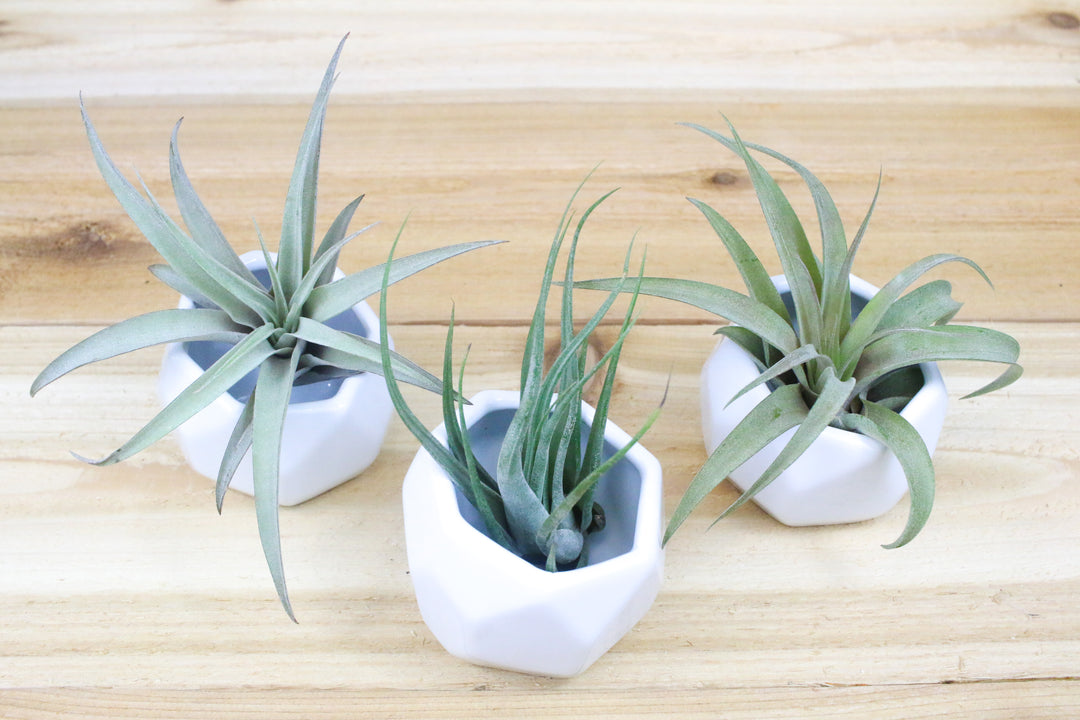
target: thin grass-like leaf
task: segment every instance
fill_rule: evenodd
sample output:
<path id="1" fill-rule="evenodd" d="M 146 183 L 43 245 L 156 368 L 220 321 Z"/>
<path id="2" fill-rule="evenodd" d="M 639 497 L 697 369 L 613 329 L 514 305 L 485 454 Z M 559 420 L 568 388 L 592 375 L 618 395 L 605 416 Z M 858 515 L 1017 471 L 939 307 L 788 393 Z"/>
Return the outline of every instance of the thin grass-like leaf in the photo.
<path id="1" fill-rule="evenodd" d="M 477 505 L 467 466 L 450 452 L 425 426 L 409 407 L 403 396 L 397 383 L 389 348 L 389 336 L 387 326 L 387 304 L 388 290 L 394 266 L 393 254 L 401 233 L 401 228 L 393 243 L 387 263 L 383 263 L 383 281 L 380 299 L 380 339 L 382 372 L 391 401 L 403 423 L 431 456 L 447 473 L 458 488 L 470 503 Z M 488 496 L 492 503 L 499 502 L 497 491 L 488 489 Z"/>
<path id="2" fill-rule="evenodd" d="M 842 277 L 849 277 L 852 272 L 855 257 L 867 230 L 880 193 L 884 173 L 879 172 L 876 188 L 869 207 L 859 227 L 848 248 L 848 252 L 843 264 L 837 274 Z M 839 311 L 842 316 L 836 326 L 839 330 L 842 346 L 842 338 L 846 337 L 850 329 L 852 309 L 850 295 L 842 303 Z M 843 362 L 842 352 L 838 349 L 833 357 L 835 363 L 839 364 Z"/>
<path id="3" fill-rule="evenodd" d="M 273 323 L 283 329 L 288 310 L 285 291 L 280 274 L 268 248 L 258 223 L 253 220 L 254 226 L 264 260 L 265 268 L 269 278 L 274 305 Z"/>
<path id="4" fill-rule="evenodd" d="M 505 512 L 501 499 L 495 491 L 494 481 L 477 462 L 472 449 L 464 412 L 464 403 L 457 403 L 457 413 L 446 416 L 445 427 L 449 436 L 452 428 L 460 444 L 460 457 L 464 459 L 467 470 L 475 508 L 480 512 L 489 536 L 503 547 L 512 552 L 519 552 L 514 539 L 508 531 Z M 463 360 L 459 377 L 459 396 L 463 386 L 463 377 L 468 352 Z M 447 352 L 452 358 L 452 331 L 448 333 Z M 444 398 L 454 398 L 455 394 L 451 380 L 449 391 L 444 393 Z M 455 403 L 451 400 L 451 414 Z"/>
<path id="5" fill-rule="evenodd" d="M 42 388 L 62 376 L 85 365 L 158 344 L 199 340 L 213 340 L 236 343 L 246 335 L 249 329 L 234 322 L 222 310 L 208 309 L 170 309 L 151 312 L 121 321 L 99 331 L 67 350 L 46 366 L 32 383 L 30 394 L 34 395 Z"/>
<path id="6" fill-rule="evenodd" d="M 585 477 L 581 479 L 571 492 L 567 494 L 563 502 L 554 508 L 549 516 L 541 526 L 538 532 L 538 537 L 546 542 L 548 538 L 565 518 L 570 515 L 573 509 L 586 495 L 594 491 L 597 484 L 611 468 L 626 456 L 633 447 L 639 443 L 658 418 L 664 404 L 662 400 L 660 405 L 652 411 L 637 433 L 625 444 Z"/>

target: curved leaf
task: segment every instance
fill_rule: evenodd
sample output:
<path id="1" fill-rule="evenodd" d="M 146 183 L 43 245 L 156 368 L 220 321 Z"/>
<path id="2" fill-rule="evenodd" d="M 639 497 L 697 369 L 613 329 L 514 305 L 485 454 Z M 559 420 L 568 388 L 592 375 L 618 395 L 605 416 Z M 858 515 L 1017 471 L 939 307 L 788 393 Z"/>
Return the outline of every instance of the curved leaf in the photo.
<path id="1" fill-rule="evenodd" d="M 129 352 L 158 344 L 196 340 L 215 340 L 227 342 L 237 342 L 250 332 L 249 328 L 235 323 L 223 311 L 215 309 L 168 309 L 144 314 L 124 320 L 97 332 L 64 352 L 43 369 L 31 386 L 31 395 L 58 378 L 82 366 Z"/>
<path id="2" fill-rule="evenodd" d="M 989 279 L 980 267 L 973 261 L 955 254 L 943 253 L 925 257 L 911 264 L 892 279 L 873 296 L 853 321 L 847 334 L 841 344 L 840 353 L 842 360 L 840 366 L 847 366 L 859 356 L 882 320 L 903 292 L 920 277 L 930 270 L 944 263 L 959 262 L 974 268 L 990 284 Z"/>
<path id="3" fill-rule="evenodd" d="M 359 235 L 375 225 L 371 224 L 352 234 L 340 239 L 335 243 L 325 248 L 302 279 L 292 295 L 288 312 L 285 321 L 285 328 L 291 328 L 295 326 L 302 314 L 305 303 L 313 290 L 319 283 L 320 278 L 327 274 L 332 276 L 335 269 L 330 263 L 336 260 L 340 251 L 346 244 Z"/>
<path id="4" fill-rule="evenodd" d="M 854 380 L 840 381 L 830 368 L 826 368 L 823 374 L 823 388 L 788 442 L 769 466 L 755 482 L 733 503 L 720 515 L 717 521 L 735 511 L 767 486 L 782 472 L 801 456 L 805 451 L 841 413 L 855 384 Z M 798 412 L 793 404 L 791 410 Z"/>
<path id="5" fill-rule="evenodd" d="M 175 198 L 182 217 L 189 230 L 190 236 L 218 261 L 250 282 L 257 284 L 257 280 L 235 252 L 195 191 L 186 173 L 179 154 L 178 145 L 178 132 L 183 119 L 177 121 L 172 133 L 169 150 L 170 172 Z"/>
<path id="6" fill-rule="evenodd" d="M 346 310 L 379 290 L 385 270 L 383 263 L 314 289 L 305 305 L 303 314 L 315 320 L 325 321 Z M 504 241 L 478 241 L 458 244 L 417 253 L 394 261 L 389 273 L 388 284 L 393 284 L 418 272 L 457 255 L 494 244 L 499 244 Z"/>
<path id="7" fill-rule="evenodd" d="M 215 499 L 217 510 L 221 513 L 225 496 L 237 468 L 252 444 L 253 432 L 254 392 L 248 398 L 226 445 L 222 460 L 220 464 L 215 486 Z"/>
<path id="8" fill-rule="evenodd" d="M 923 362 L 947 360 L 965 360 L 1003 363 L 1009 366 L 996 380 L 967 396 L 971 397 L 1004 387 L 1019 377 L 1023 370 L 1016 364 L 1019 354 L 1019 343 L 1009 335 L 988 328 L 946 325 L 915 329 L 903 329 L 888 333 L 866 347 L 856 368 L 854 378 L 857 382 L 853 395 L 859 395 L 878 378 L 894 370 Z"/>
<path id="9" fill-rule="evenodd" d="M 823 353 L 832 357 L 838 347 L 838 343 L 850 320 L 850 308 L 849 267 L 845 267 L 848 250 L 842 222 L 835 204 L 823 183 L 803 165 L 776 151 L 760 145 L 746 143 L 747 147 L 770 156 L 788 165 L 801 176 L 810 192 L 817 212 L 822 240 L 822 276 L 821 293 L 822 315 L 824 323 L 821 340 Z"/>
<path id="10" fill-rule="evenodd" d="M 291 300 L 292 295 L 311 262 L 316 208 L 319 160 L 323 123 L 331 89 L 335 79 L 334 72 L 346 39 L 347 34 L 339 43 L 324 74 L 320 88 L 313 103 L 298 150 L 289 188 L 286 196 L 278 255 L 278 267 L 286 293 L 286 300 Z"/>
<path id="11" fill-rule="evenodd" d="M 362 195 L 356 198 L 342 209 L 329 228 L 319 246 L 315 251 L 313 262 L 318 261 L 323 255 L 330 253 L 331 257 L 322 271 L 317 277 L 316 285 L 324 285 L 332 281 L 334 272 L 339 260 L 338 250 L 333 250 L 340 240 L 346 236 L 348 227 L 357 208 L 365 196 Z M 369 225 L 359 232 L 361 232 L 373 226 Z"/>
<path id="12" fill-rule="evenodd" d="M 447 447 L 436 439 L 409 407 L 403 396 L 397 383 L 389 347 L 389 339 L 387 317 L 387 304 L 388 288 L 393 267 L 393 253 L 400 236 L 400 230 L 393 244 L 387 262 L 383 264 L 383 279 L 380 298 L 380 340 L 382 372 L 392 402 L 401 420 L 422 446 L 447 473 L 456 486 L 471 504 L 476 504 L 468 467 L 450 452 Z M 494 503 L 499 502 L 497 492 L 488 488 L 488 498 Z"/>
<path id="13" fill-rule="evenodd" d="M 790 321 L 787 309 L 771 278 L 757 256 L 734 227 L 715 210 L 703 202 L 690 198 L 690 202 L 701 211 L 725 246 L 736 265 L 746 285 L 749 296 L 767 306 L 784 319 Z"/>
<path id="14" fill-rule="evenodd" d="M 808 243 L 803 227 L 785 195 L 776 182 L 758 161 L 752 157 L 733 126 L 729 123 L 732 139 L 698 125 L 686 125 L 715 139 L 740 157 L 747 168 L 792 293 L 800 337 L 804 342 L 820 346 L 821 330 L 820 300 L 822 291 L 821 264 Z"/>
<path id="15" fill-rule="evenodd" d="M 216 362 L 183 391 L 134 436 L 106 458 L 97 461 L 79 458 L 96 465 L 110 465 L 130 457 L 163 437 L 207 406 L 275 352 L 275 348 L 267 341 L 276 329 L 267 325 L 250 334 L 231 348 Z"/>
<path id="16" fill-rule="evenodd" d="M 197 307 L 219 309 L 215 303 L 203 294 L 192 284 L 166 263 L 151 264 L 148 269 L 154 277 L 166 285 L 192 301 Z M 262 324 L 261 320 L 255 326 Z"/>
<path id="17" fill-rule="evenodd" d="M 736 469 L 785 432 L 796 426 L 806 418 L 808 412 L 798 385 L 782 385 L 752 409 L 713 452 L 693 478 L 669 521 L 664 538 L 665 545 L 690 514 L 712 490 L 722 482 Z"/>
<path id="18" fill-rule="evenodd" d="M 369 372 L 382 375 L 381 350 L 380 343 L 332 328 L 308 318 L 301 318 L 298 328 L 294 335 L 300 339 L 322 347 L 317 357 L 309 354 L 304 359 L 312 358 L 309 363 L 329 365 L 358 372 Z M 401 355 L 390 350 L 391 362 L 397 377 L 406 382 L 437 393 L 442 391 L 442 383 L 435 376 Z"/>
<path id="19" fill-rule="evenodd" d="M 754 388 L 778 377 L 802 365 L 815 360 L 822 360 L 828 364 L 829 359 L 821 354 L 811 345 L 803 345 L 785 356 L 780 360 L 765 370 L 756 378 L 737 392 L 728 402 L 725 407 L 741 397 Z"/>
<path id="20" fill-rule="evenodd" d="M 199 293 L 227 312 L 235 321 L 258 326 L 260 319 L 254 309 L 240 303 L 215 280 L 202 265 L 199 260 L 206 262 L 206 253 L 179 229 L 158 206 L 145 198 L 119 171 L 105 150 L 80 98 L 80 109 L 93 155 L 104 180 L 133 222 L 169 265 L 197 289 Z M 211 259 L 208 265 L 217 263 Z"/>
<path id="21" fill-rule="evenodd" d="M 288 596 L 284 573 L 280 539 L 278 502 L 280 455 L 285 419 L 292 388 L 292 380 L 297 368 L 300 346 L 287 358 L 271 356 L 262 361 L 255 390 L 252 420 L 252 454 L 255 508 L 261 544 L 280 602 L 290 618 L 296 621 Z"/>
<path id="22" fill-rule="evenodd" d="M 944 280 L 936 280 L 919 287 L 897 299 L 888 309 L 877 326 L 877 334 L 896 329 L 926 327 L 946 323 L 958 312 L 962 304 L 951 296 L 952 284 Z"/>
<path id="23" fill-rule="evenodd" d="M 785 353 L 792 352 L 799 344 L 798 338 L 788 323 L 765 305 L 741 294 L 719 286 L 697 281 L 656 277 L 645 277 L 640 279 L 640 293 L 682 302 L 704 310 L 750 330 L 767 342 Z M 575 288 L 603 290 L 612 291 L 622 281 L 618 277 L 574 282 Z"/>
<path id="24" fill-rule="evenodd" d="M 935 494 L 935 474 L 930 454 L 923 440 L 914 427 L 898 414 L 877 403 L 864 401 L 865 416 L 859 415 L 849 416 L 846 420 L 851 428 L 885 445 L 898 459 L 904 471 L 910 494 L 910 508 L 907 523 L 900 536 L 892 543 L 882 546 L 888 549 L 898 548 L 910 542 L 924 526 L 930 514 Z"/>

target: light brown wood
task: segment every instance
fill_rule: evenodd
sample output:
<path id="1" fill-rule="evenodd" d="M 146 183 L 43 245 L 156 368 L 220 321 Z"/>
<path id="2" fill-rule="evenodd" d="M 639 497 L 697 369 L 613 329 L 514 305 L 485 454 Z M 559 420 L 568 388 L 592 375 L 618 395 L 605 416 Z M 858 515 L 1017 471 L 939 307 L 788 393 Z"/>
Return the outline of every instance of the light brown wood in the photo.
<path id="1" fill-rule="evenodd" d="M 688 0 L 660 3 L 502 2 L 491 0 L 462 4 L 419 0 L 383 4 L 293 0 L 272 3 L 155 1 L 152 10 L 116 0 L 87 3 L 76 0 L 6 0 L 0 16 L 6 67 L 18 72 L 0 74 L 0 98 L 70 98 L 81 90 L 89 94 L 187 95 L 284 94 L 309 96 L 313 69 L 321 67 L 342 34 L 353 33 L 339 87 L 346 93 L 381 93 L 461 91 L 501 94 L 505 91 L 612 88 L 632 94 L 640 90 L 704 89 L 735 93 L 747 89 L 796 90 L 1031 87 L 1075 89 L 1075 54 L 1080 45 L 1074 22 L 1080 9 L 1074 0 L 1044 5 L 1008 0 L 912 0 L 880 7 L 853 0 L 825 3 Z"/>
<path id="2" fill-rule="evenodd" d="M 581 206 L 613 188 L 621 188 L 591 220 L 580 250 L 579 278 L 617 274 L 632 237 L 648 250 L 648 272 L 739 285 L 739 277 L 714 233 L 685 197 L 700 197 L 723 213 L 742 231 L 774 273 L 780 270 L 752 188 L 736 157 L 702 134 L 675 125 L 683 120 L 721 128 L 720 110 L 728 113 L 747 138 L 782 150 L 817 172 L 833 193 L 850 233 L 857 228 L 872 198 L 879 168 L 884 172 L 882 194 L 854 270 L 879 285 L 912 261 L 935 252 L 954 252 L 973 258 L 992 276 L 996 293 L 970 271 L 956 265 L 939 274 L 956 282 L 964 319 L 1074 319 L 1080 285 L 1080 250 L 1075 242 L 1080 92 L 1074 102 L 1034 109 L 993 102 L 801 102 L 784 104 L 680 102 L 448 104 L 341 102 L 333 105 L 327 123 L 320 188 L 322 229 L 351 198 L 366 193 L 356 223 L 382 222 L 347 248 L 342 263 L 350 271 L 383 261 L 399 225 L 409 217 L 399 252 L 412 252 L 453 242 L 501 238 L 509 243 L 435 268 L 421 280 L 409 281 L 394 298 L 391 317 L 400 322 L 444 321 L 451 296 L 459 303 L 459 317 L 476 322 L 524 322 L 530 315 L 547 246 L 573 189 L 598 162 L 604 161 L 584 190 Z M 8 322 L 38 322 L 56 316 L 52 299 L 76 282 L 86 291 L 70 320 L 105 322 L 174 303 L 174 294 L 144 271 L 157 257 L 98 177 L 75 107 L 60 108 L 0 108 L 0 176 L 7 208 L 0 218 L 0 310 Z M 169 207 L 168 136 L 177 117 L 186 116 L 180 143 L 188 173 L 237 250 L 257 249 L 253 219 L 274 239 L 306 106 L 210 106 L 156 103 L 135 108 L 92 102 L 89 110 L 107 147 L 121 169 L 134 168 Z M 644 305 L 644 321 L 706 321 L 705 313 L 657 300 Z M 794 173 L 775 170 L 814 234 L 813 206 Z M 465 291 L 481 281 L 499 301 L 495 306 Z"/>
<path id="3" fill-rule="evenodd" d="M 114 0 L 91 3 L 51 0 L 0 5 L 0 347 L 0 680 L 0 718 L 628 717 L 1057 719 L 1080 715 L 1080 437 L 1076 411 L 1080 346 L 1080 90 L 1080 5 L 912 1 L 886 11 L 863 3 L 472 3 L 467 11 L 436 3 L 156 3 L 153 14 Z M 401 220 L 409 216 L 400 252 L 489 237 L 510 242 L 442 265 L 395 288 L 390 297 L 391 330 L 400 350 L 426 367 L 438 368 L 451 300 L 456 304 L 459 348 L 472 344 L 466 391 L 517 387 L 518 361 L 548 241 L 572 189 L 601 160 L 577 207 L 615 186 L 622 188 L 591 220 L 579 253 L 578 277 L 616 273 L 635 232 L 651 272 L 739 286 L 739 277 L 703 218 L 684 198 L 701 197 L 725 214 L 778 271 L 750 183 L 733 156 L 678 121 L 721 127 L 726 112 L 747 139 L 775 147 L 811 167 L 833 191 L 849 231 L 858 226 L 882 168 L 882 194 L 855 271 L 878 284 L 923 254 L 951 251 L 975 258 L 993 278 L 994 291 L 961 265 L 943 271 L 966 304 L 959 318 L 1008 331 L 1022 343 L 1025 377 L 1002 393 L 961 401 L 995 371 L 969 362 L 943 366 L 952 402 L 937 454 L 938 494 L 929 525 L 911 546 L 885 552 L 907 517 L 903 503 L 880 520 L 843 527 L 786 529 L 752 506 L 708 529 L 736 491 L 718 487 L 669 544 L 662 593 L 644 620 L 581 677 L 557 681 L 476 667 L 447 655 L 423 625 L 412 594 L 401 525 L 400 482 L 418 444 L 395 420 L 379 460 L 362 476 L 281 516 L 286 571 L 298 626 L 281 612 L 262 557 L 250 498 L 231 493 L 218 517 L 211 483 L 189 470 L 171 438 L 109 469 L 89 467 L 68 454 L 106 455 L 154 415 L 158 349 L 82 369 L 29 398 L 30 381 L 51 358 L 106 323 L 176 302 L 144 269 L 158 257 L 113 200 L 93 165 L 75 100 L 80 88 L 103 140 L 122 169 L 137 170 L 168 208 L 167 136 L 180 116 L 182 156 L 195 185 L 237 249 L 254 248 L 253 217 L 272 239 L 311 94 L 335 41 L 352 28 L 327 122 L 320 189 L 321 227 L 356 194 L 366 193 L 357 221 L 383 223 L 348 247 L 342 262 L 348 272 L 383 261 Z M 644 443 L 663 463 L 669 513 L 704 458 L 699 426 L 698 370 L 714 343 L 715 319 L 667 301 L 642 300 L 642 318 L 624 350 L 612 417 L 625 428 L 636 428 L 670 387 L 663 413 Z M 814 209 L 792 173 L 770 166 L 812 228 Z M 437 399 L 415 391 L 408 396 L 425 422 L 438 423 Z"/>

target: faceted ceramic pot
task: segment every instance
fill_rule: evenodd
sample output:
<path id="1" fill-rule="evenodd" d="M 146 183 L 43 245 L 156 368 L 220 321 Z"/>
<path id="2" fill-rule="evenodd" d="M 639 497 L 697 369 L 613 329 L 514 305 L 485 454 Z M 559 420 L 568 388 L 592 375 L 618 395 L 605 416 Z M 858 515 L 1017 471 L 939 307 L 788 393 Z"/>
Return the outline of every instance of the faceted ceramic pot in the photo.
<path id="1" fill-rule="evenodd" d="M 778 521 L 791 526 L 823 525 L 856 522 L 879 517 L 894 507 L 909 490 L 905 476 L 895 455 L 877 441 L 854 432 L 828 427 L 811 446 L 767 487 L 756 495 L 753 501 Z M 751 409 L 767 396 L 769 389 L 761 384 L 728 406 L 729 399 L 761 373 L 753 358 L 733 341 L 725 338 L 718 344 L 704 365 L 701 378 L 702 423 L 706 450 L 711 453 Z M 935 362 L 919 364 L 924 384 L 900 414 L 917 429 L 930 453 L 934 452 L 944 420 L 948 400 L 945 386 Z M 744 491 L 756 481 L 795 432 L 792 428 L 730 474 L 731 482 Z M 852 275 L 851 280 L 853 313 L 859 311 L 879 289 Z M 782 296 L 790 291 L 785 277 L 772 278 Z"/>
<path id="2" fill-rule="evenodd" d="M 419 451 L 405 476 L 403 492 L 405 529 L 410 573 L 423 619 L 443 647 L 453 655 L 477 664 L 549 676 L 572 676 L 582 672 L 610 648 L 644 616 L 658 593 L 663 573 L 662 526 L 662 473 L 658 460 L 638 444 L 599 482 L 596 497 L 606 512 L 606 527 L 588 538 L 590 565 L 552 574 L 505 550 L 486 534 L 480 515 L 458 492 L 449 477 L 424 449 Z M 518 392 L 488 391 L 477 394 L 464 410 L 474 452 L 484 467 L 493 468 L 507 427 L 520 401 Z M 608 421 L 605 434 L 607 454 L 626 444 L 631 437 Z M 592 423 L 593 409 L 583 403 L 581 415 L 586 425 Z M 445 442 L 445 429 L 441 425 L 434 434 Z"/>
<path id="3" fill-rule="evenodd" d="M 294 387 L 284 425 L 279 478 L 279 504 L 288 506 L 304 502 L 356 476 L 373 462 L 381 447 L 393 410 L 382 376 L 364 373 L 346 378 Z M 215 480 L 228 440 L 255 383 L 255 371 L 174 431 L 187 462 L 196 472 Z M 158 395 L 163 404 L 172 400 L 230 347 L 227 343 L 202 341 L 170 344 L 166 349 L 158 384 Z M 327 322 L 329 326 L 379 341 L 379 318 L 363 301 Z M 230 487 L 249 495 L 254 494 L 250 450 L 237 469 Z M 262 252 L 251 252 L 240 257 L 258 278 L 266 270 Z M 179 308 L 195 307 L 191 299 L 182 296 Z M 337 270 L 336 278 L 344 276 Z"/>

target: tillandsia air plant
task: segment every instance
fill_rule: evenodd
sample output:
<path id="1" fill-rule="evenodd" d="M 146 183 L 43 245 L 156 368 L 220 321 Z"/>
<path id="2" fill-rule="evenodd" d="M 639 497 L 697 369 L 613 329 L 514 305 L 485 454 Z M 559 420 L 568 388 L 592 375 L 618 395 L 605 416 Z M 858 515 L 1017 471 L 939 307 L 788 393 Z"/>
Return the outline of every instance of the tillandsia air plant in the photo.
<path id="1" fill-rule="evenodd" d="M 644 277 L 638 292 L 676 300 L 704 309 L 733 323 L 716 331 L 751 354 L 761 374 L 732 399 L 766 382 L 771 391 L 717 447 L 689 485 L 665 532 L 665 543 L 706 495 L 733 471 L 790 429 L 797 428 L 773 462 L 717 519 L 725 517 L 759 493 L 799 457 L 829 425 L 862 434 L 883 444 L 896 456 L 906 478 L 910 496 L 909 518 L 900 536 L 885 548 L 899 547 L 911 541 L 926 524 L 934 500 L 935 478 L 930 454 L 920 435 L 899 413 L 923 384 L 919 363 L 955 359 L 1002 363 L 1007 367 L 996 379 L 965 397 L 972 397 L 1005 387 L 1020 377 L 1019 344 L 1007 334 L 987 328 L 947 324 L 960 308 L 947 281 L 936 279 L 906 292 L 924 274 L 943 263 L 961 262 L 990 282 L 976 262 L 954 254 L 934 254 L 912 263 L 887 283 L 853 317 L 850 281 L 854 258 L 865 233 L 879 192 L 849 245 L 836 206 L 821 181 L 802 165 L 772 149 L 743 142 L 731 126 L 731 138 L 697 125 L 687 125 L 712 137 L 741 158 L 749 173 L 790 289 L 790 309 L 753 251 L 731 224 L 704 202 L 692 199 L 724 244 L 746 284 L 746 295 L 715 285 L 690 280 Z M 789 166 L 803 179 L 814 201 L 822 239 L 822 256 L 815 255 L 800 221 L 781 188 L 749 150 L 767 155 Z M 578 287 L 604 290 L 617 287 L 617 279 L 577 282 Z"/>
<path id="2" fill-rule="evenodd" d="M 377 266 L 335 281 L 333 277 L 341 248 L 364 230 L 347 235 L 347 229 L 361 198 L 352 201 L 339 213 L 318 245 L 314 244 L 318 166 L 323 123 L 343 38 L 327 68 L 303 134 L 287 195 L 276 261 L 272 258 L 259 234 L 269 280 L 265 286 L 239 258 L 193 189 L 177 151 L 178 121 L 169 147 L 172 188 L 187 231 L 170 218 L 143 183 L 144 195 L 120 173 L 101 143 L 84 106 L 81 113 L 97 166 L 122 207 L 166 262 L 149 268 L 156 278 L 193 300 L 196 307 L 161 310 L 133 317 L 99 331 L 54 359 L 32 383 L 31 394 L 67 373 L 87 364 L 157 344 L 210 340 L 232 344 L 226 352 L 128 441 L 102 460 L 85 460 L 99 466 L 118 463 L 161 439 L 226 392 L 249 373 L 258 372 L 255 387 L 244 400 L 243 411 L 230 438 L 217 476 L 216 497 L 218 510 L 241 459 L 251 449 L 258 527 L 264 552 L 281 604 L 294 620 L 283 572 L 278 520 L 278 477 L 283 426 L 293 387 L 363 373 L 383 373 L 383 361 L 406 381 L 439 392 L 438 379 L 389 349 L 382 354 L 377 342 L 330 327 L 327 322 L 381 288 L 453 256 L 490 243 L 467 243 L 419 253 L 396 262 L 392 270 Z"/>
<path id="3" fill-rule="evenodd" d="M 611 193 L 606 194 L 590 206 L 577 223 L 566 261 L 559 324 L 560 348 L 548 371 L 544 372 L 546 308 L 560 250 L 572 224 L 570 200 L 551 245 L 523 355 L 520 380 L 520 402 L 502 442 L 496 468 L 484 468 L 474 457 L 464 416 L 461 389 L 467 355 L 460 368 L 457 389 L 454 385 L 453 354 L 454 316 L 452 312 L 444 350 L 442 405 L 448 444 L 443 445 L 410 410 L 396 382 L 396 371 L 387 352 L 383 353 L 384 376 L 394 405 L 402 420 L 480 514 L 490 537 L 505 549 L 551 572 L 588 565 L 588 534 L 604 529 L 605 511 L 593 498 L 598 480 L 636 444 L 658 416 L 659 407 L 647 419 L 640 431 L 624 446 L 605 459 L 604 434 L 621 349 L 634 323 L 637 278 L 628 276 L 630 252 L 622 276 L 611 293 L 579 331 L 573 324 L 573 268 L 577 243 L 588 217 Z M 608 312 L 621 290 L 633 293 L 618 334 L 610 349 L 592 366 L 587 368 L 586 355 L 589 338 Z M 601 369 L 605 372 L 590 429 L 581 422 L 582 395 L 587 384 Z M 386 317 L 386 292 L 381 297 L 381 316 Z"/>

